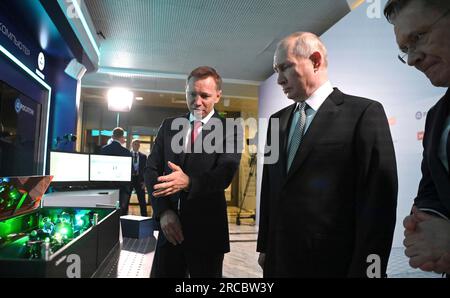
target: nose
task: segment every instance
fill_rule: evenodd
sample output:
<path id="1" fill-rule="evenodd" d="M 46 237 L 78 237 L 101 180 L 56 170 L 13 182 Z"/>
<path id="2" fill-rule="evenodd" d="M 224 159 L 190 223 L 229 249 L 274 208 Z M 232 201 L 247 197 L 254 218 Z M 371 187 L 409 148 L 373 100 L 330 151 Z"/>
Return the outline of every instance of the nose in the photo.
<path id="1" fill-rule="evenodd" d="M 409 55 L 408 53 L 408 58 L 407 62 L 409 66 L 417 66 L 420 62 L 424 60 L 424 56 L 423 52 L 419 51 L 410 51 Z"/>
<path id="2" fill-rule="evenodd" d="M 280 85 L 284 85 L 286 82 L 286 78 L 282 72 L 279 72 L 278 74 L 277 83 Z"/>
<path id="3" fill-rule="evenodd" d="M 201 106 L 202 101 L 200 100 L 202 100 L 200 95 L 196 95 L 198 96 L 195 96 L 193 102 L 195 106 Z"/>

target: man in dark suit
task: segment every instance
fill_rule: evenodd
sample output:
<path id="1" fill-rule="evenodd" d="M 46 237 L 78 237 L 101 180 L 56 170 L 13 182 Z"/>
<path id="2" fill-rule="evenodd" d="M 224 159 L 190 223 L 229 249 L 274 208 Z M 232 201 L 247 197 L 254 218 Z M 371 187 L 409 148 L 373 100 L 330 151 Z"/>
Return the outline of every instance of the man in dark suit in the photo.
<path id="1" fill-rule="evenodd" d="M 328 79 L 327 68 L 327 50 L 318 37 L 312 33 L 298 32 L 287 37 L 278 44 L 274 59 L 274 68 L 278 75 L 278 83 L 294 104 L 272 115 L 270 126 L 275 118 L 279 120 L 280 158 L 274 164 L 264 164 L 261 193 L 260 218 L 257 250 L 261 253 L 258 261 L 263 268 L 265 277 L 350 277 L 385 276 L 392 242 L 396 216 L 397 178 L 395 155 L 387 118 L 381 104 L 375 101 L 344 94 L 337 89 L 333 89 Z M 274 138 L 269 127 L 267 141 Z"/>
<path id="2" fill-rule="evenodd" d="M 450 90 L 430 110 L 427 115 L 423 144 L 424 148 L 422 164 L 422 175 L 417 196 L 415 200 L 412 214 L 404 219 L 406 255 L 410 258 L 410 265 L 415 268 L 440 273 L 450 273 L 450 177 L 449 173 L 450 149 Z M 398 45 L 401 51 L 399 58 L 403 63 L 413 66 L 425 74 L 432 84 L 437 87 L 450 87 L 450 2 L 438 0 L 391 0 L 386 3 L 384 13 L 389 22 L 393 24 Z"/>
<path id="3" fill-rule="evenodd" d="M 122 145 L 126 142 L 124 135 L 124 130 L 120 127 L 118 127 L 113 130 L 113 134 L 111 139 L 109 143 L 102 147 L 100 154 L 105 155 L 120 156 L 124 156 L 131 157 L 131 152 Z M 121 210 L 121 215 L 128 215 L 128 209 L 130 193 L 130 183 L 124 182 L 120 182 L 122 183 L 117 183 L 117 187 L 119 190 L 119 202 Z"/>
<path id="4" fill-rule="evenodd" d="M 139 151 L 140 146 L 140 142 L 138 139 L 134 139 L 131 144 L 132 148 L 131 153 L 133 158 L 132 161 L 132 171 L 131 188 L 130 193 L 134 189 L 136 193 L 139 203 L 141 215 L 146 217 L 148 216 L 147 211 L 147 207 L 145 195 L 144 171 L 146 166 L 147 156 Z"/>
<path id="5" fill-rule="evenodd" d="M 151 273 L 151 277 L 222 277 L 222 268 L 224 253 L 230 252 L 226 203 L 224 191 L 230 184 L 239 166 L 241 156 L 238 136 L 240 130 L 236 127 L 229 129 L 225 124 L 225 120 L 214 110 L 214 106 L 221 99 L 221 78 L 213 68 L 204 66 L 194 69 L 187 78 L 186 93 L 187 103 L 190 113 L 181 118 L 172 118 L 164 120 L 160 128 L 152 151 L 148 159 L 145 174 L 145 181 L 148 192 L 151 196 L 154 210 L 154 217 L 161 225 Z"/>

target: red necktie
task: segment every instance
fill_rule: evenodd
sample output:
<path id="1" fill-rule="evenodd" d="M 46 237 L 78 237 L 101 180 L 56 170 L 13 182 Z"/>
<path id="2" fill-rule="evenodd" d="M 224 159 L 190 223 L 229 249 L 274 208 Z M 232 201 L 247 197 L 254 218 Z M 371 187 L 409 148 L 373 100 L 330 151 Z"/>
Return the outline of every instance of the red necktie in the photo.
<path id="1" fill-rule="evenodd" d="M 200 121 L 194 121 L 194 126 L 191 133 L 191 144 L 194 144 L 196 139 L 197 138 L 199 133 L 199 129 L 202 125 L 202 122 Z"/>

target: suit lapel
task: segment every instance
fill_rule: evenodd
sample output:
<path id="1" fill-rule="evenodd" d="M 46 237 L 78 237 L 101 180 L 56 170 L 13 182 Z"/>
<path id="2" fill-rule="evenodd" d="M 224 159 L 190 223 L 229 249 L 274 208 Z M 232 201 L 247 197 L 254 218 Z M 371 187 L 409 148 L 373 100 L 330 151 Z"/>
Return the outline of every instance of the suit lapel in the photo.
<path id="1" fill-rule="evenodd" d="M 336 89 L 324 102 L 317 112 L 313 120 L 305 134 L 299 147 L 290 169 L 287 174 L 286 183 L 290 179 L 295 172 L 299 169 L 306 159 L 314 146 L 320 138 L 319 138 L 327 129 L 332 124 L 339 113 L 338 105 L 343 103 L 342 97 L 342 93 Z"/>
<path id="2" fill-rule="evenodd" d="M 293 112 L 296 106 L 296 102 L 290 106 L 286 110 L 279 119 L 280 131 L 280 149 L 281 147 L 280 156 L 280 171 L 281 177 L 286 177 L 286 172 L 287 170 L 286 166 L 287 162 L 287 153 L 286 155 L 288 142 L 290 128 L 290 124 L 292 120 L 293 116 Z"/>
<path id="3" fill-rule="evenodd" d="M 186 157 L 186 153 L 183 149 L 181 153 L 177 155 L 179 160 L 179 164 L 177 164 L 181 167 L 183 167 Z M 186 136 L 189 138 L 185 140 L 188 144 L 189 147 L 190 142 L 189 140 L 190 136 Z M 189 112 L 186 116 L 185 114 L 185 118 L 189 121 Z M 175 132 L 170 139 L 172 140 L 172 138 L 175 134 L 181 132 L 179 131 Z"/>
<path id="4" fill-rule="evenodd" d="M 438 156 L 439 148 L 444 124 L 446 119 L 448 115 L 449 104 L 450 98 L 450 92 L 448 91 L 443 100 L 439 101 L 436 111 L 436 115 L 430 132 L 431 136 L 431 140 L 429 149 L 428 153 L 430 166 L 430 172 L 432 177 L 433 175 L 433 180 L 437 182 L 436 187 L 442 198 L 450 198 L 450 188 L 448 172 L 445 170 L 444 166 Z M 450 210 L 450 200 L 443 200 L 443 204 Z"/>

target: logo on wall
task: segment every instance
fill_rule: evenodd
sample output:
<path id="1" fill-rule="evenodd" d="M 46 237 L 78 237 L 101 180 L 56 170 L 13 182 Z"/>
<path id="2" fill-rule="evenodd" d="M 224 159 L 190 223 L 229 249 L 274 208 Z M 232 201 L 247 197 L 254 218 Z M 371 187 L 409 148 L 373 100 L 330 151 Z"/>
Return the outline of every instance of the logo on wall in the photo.
<path id="1" fill-rule="evenodd" d="M 15 102 L 15 110 L 18 115 L 20 112 L 24 112 L 32 116 L 34 116 L 34 110 L 29 107 L 22 104 L 20 99 L 18 97 Z"/>
<path id="2" fill-rule="evenodd" d="M 416 113 L 415 117 L 417 120 L 421 120 L 421 119 L 426 117 L 427 116 L 427 112 L 420 112 L 420 111 Z"/>
<path id="3" fill-rule="evenodd" d="M 45 75 L 41 72 L 44 70 L 46 61 L 45 62 L 45 57 L 43 53 L 41 51 L 38 56 L 38 69 L 36 69 L 36 73 L 41 79 L 45 80 Z"/>
<path id="4" fill-rule="evenodd" d="M 40 71 L 43 71 L 45 67 L 45 57 L 43 53 L 41 51 L 38 56 L 38 67 Z"/>
<path id="5" fill-rule="evenodd" d="M 388 122 L 390 126 L 393 126 L 397 124 L 397 118 L 395 117 L 390 117 L 389 119 L 388 117 Z"/>

